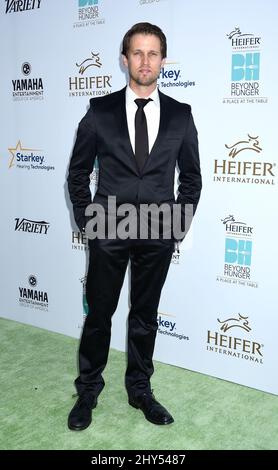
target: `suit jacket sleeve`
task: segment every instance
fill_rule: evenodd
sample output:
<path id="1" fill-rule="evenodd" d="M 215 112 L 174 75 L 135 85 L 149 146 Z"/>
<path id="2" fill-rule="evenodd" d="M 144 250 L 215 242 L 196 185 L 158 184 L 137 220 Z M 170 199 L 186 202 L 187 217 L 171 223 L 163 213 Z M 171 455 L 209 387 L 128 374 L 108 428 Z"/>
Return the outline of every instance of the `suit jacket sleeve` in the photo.
<path id="1" fill-rule="evenodd" d="M 91 107 L 80 122 L 78 128 L 77 135 L 69 167 L 68 180 L 68 186 L 70 198 L 73 205 L 73 209 L 75 220 L 81 232 L 86 224 L 85 209 L 91 203 L 90 176 L 93 170 L 97 150 L 96 139 L 96 131 L 94 114 Z"/>
<path id="2" fill-rule="evenodd" d="M 181 211 L 182 217 L 181 226 L 184 231 L 186 220 L 186 214 L 191 212 L 186 210 L 185 205 L 192 204 L 193 214 L 194 216 L 199 201 L 202 185 L 199 156 L 198 143 L 198 136 L 190 108 L 190 111 L 182 145 L 178 156 L 179 178 L 178 196 L 176 202 L 181 204 Z"/>

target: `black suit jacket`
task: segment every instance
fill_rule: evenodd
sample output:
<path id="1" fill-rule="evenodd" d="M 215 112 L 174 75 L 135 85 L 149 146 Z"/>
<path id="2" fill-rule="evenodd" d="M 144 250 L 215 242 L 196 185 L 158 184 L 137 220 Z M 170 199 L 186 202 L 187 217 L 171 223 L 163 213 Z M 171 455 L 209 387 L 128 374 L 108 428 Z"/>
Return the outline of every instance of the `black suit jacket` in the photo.
<path id="1" fill-rule="evenodd" d="M 155 203 L 159 205 L 166 202 L 171 204 L 175 203 L 192 204 L 195 212 L 199 199 L 202 186 L 199 159 L 197 133 L 193 120 L 190 106 L 177 101 L 159 91 L 160 105 L 160 123 L 157 138 L 141 172 L 138 169 L 129 136 L 126 113 L 125 100 L 126 87 L 121 90 L 105 96 L 96 98 L 90 100 L 90 108 L 79 124 L 77 135 L 69 168 L 68 185 L 76 222 L 81 231 L 86 225 L 85 209 L 91 202 L 90 181 L 89 176 L 93 169 L 96 155 L 99 163 L 99 178 L 98 187 L 93 201 L 107 208 L 107 199 L 110 194 L 117 197 L 117 205 L 124 203 L 130 203 L 137 206 L 141 203 Z M 175 168 L 177 164 L 180 172 L 179 177 L 178 198 L 174 194 L 174 186 Z"/>

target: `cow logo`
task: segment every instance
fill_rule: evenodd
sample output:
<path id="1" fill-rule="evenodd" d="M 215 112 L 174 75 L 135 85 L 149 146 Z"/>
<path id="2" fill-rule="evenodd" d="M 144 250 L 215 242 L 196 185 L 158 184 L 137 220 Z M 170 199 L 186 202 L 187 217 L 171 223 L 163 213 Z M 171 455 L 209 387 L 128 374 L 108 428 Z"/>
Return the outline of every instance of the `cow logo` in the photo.
<path id="1" fill-rule="evenodd" d="M 91 58 L 84 59 L 80 64 L 76 63 L 76 66 L 79 67 L 79 72 L 82 76 L 86 69 L 87 69 L 90 67 L 95 66 L 99 68 L 102 66 L 102 63 L 100 62 L 99 53 L 95 54 L 92 51 L 91 53 Z"/>
<path id="2" fill-rule="evenodd" d="M 242 315 L 239 312 L 238 317 L 239 318 L 232 317 L 222 321 L 219 319 L 216 320 L 222 325 L 220 329 L 224 332 L 232 328 L 241 328 L 248 332 L 252 331 L 251 330 L 248 320 L 248 316 L 246 317 Z"/>
<path id="3" fill-rule="evenodd" d="M 243 151 L 247 150 L 251 150 L 256 152 L 259 153 L 263 150 L 260 146 L 259 148 L 259 143 L 258 136 L 254 137 L 253 137 L 248 134 L 247 133 L 248 139 L 249 140 L 240 140 L 234 144 L 230 146 L 226 145 L 225 143 L 225 147 L 232 150 L 229 152 L 229 156 L 233 158 L 238 154 Z"/>
<path id="4" fill-rule="evenodd" d="M 231 32 L 227 34 L 228 39 L 232 39 L 236 36 L 238 37 L 236 38 L 241 37 L 250 36 L 254 36 L 254 34 L 247 33 L 243 34 L 242 34 L 240 29 L 239 27 L 235 27 L 235 29 L 231 31 Z"/>

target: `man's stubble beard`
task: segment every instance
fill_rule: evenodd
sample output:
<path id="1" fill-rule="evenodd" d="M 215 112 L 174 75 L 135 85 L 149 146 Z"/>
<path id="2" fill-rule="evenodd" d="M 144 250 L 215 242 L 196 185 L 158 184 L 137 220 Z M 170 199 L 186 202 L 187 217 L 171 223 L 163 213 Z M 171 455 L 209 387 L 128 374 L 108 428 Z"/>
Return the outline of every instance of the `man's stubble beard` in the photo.
<path id="1" fill-rule="evenodd" d="M 159 77 L 160 71 L 157 76 L 148 78 L 144 79 L 146 80 L 141 80 L 139 77 L 135 76 L 130 73 L 129 72 L 130 78 L 130 79 L 136 83 L 137 85 L 142 86 L 150 86 L 154 83 L 156 83 Z"/>

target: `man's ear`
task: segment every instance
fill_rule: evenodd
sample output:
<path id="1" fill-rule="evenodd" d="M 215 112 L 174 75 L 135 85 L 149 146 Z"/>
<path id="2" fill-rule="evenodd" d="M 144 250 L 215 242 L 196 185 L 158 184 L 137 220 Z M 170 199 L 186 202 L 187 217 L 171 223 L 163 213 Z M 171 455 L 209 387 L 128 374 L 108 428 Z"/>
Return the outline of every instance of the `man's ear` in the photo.
<path id="1" fill-rule="evenodd" d="M 122 59 L 124 66 L 128 68 L 128 60 L 126 56 L 122 54 Z"/>
<path id="2" fill-rule="evenodd" d="M 166 59 L 165 57 L 162 61 L 161 66 L 161 68 L 164 67 L 166 60 Z"/>

